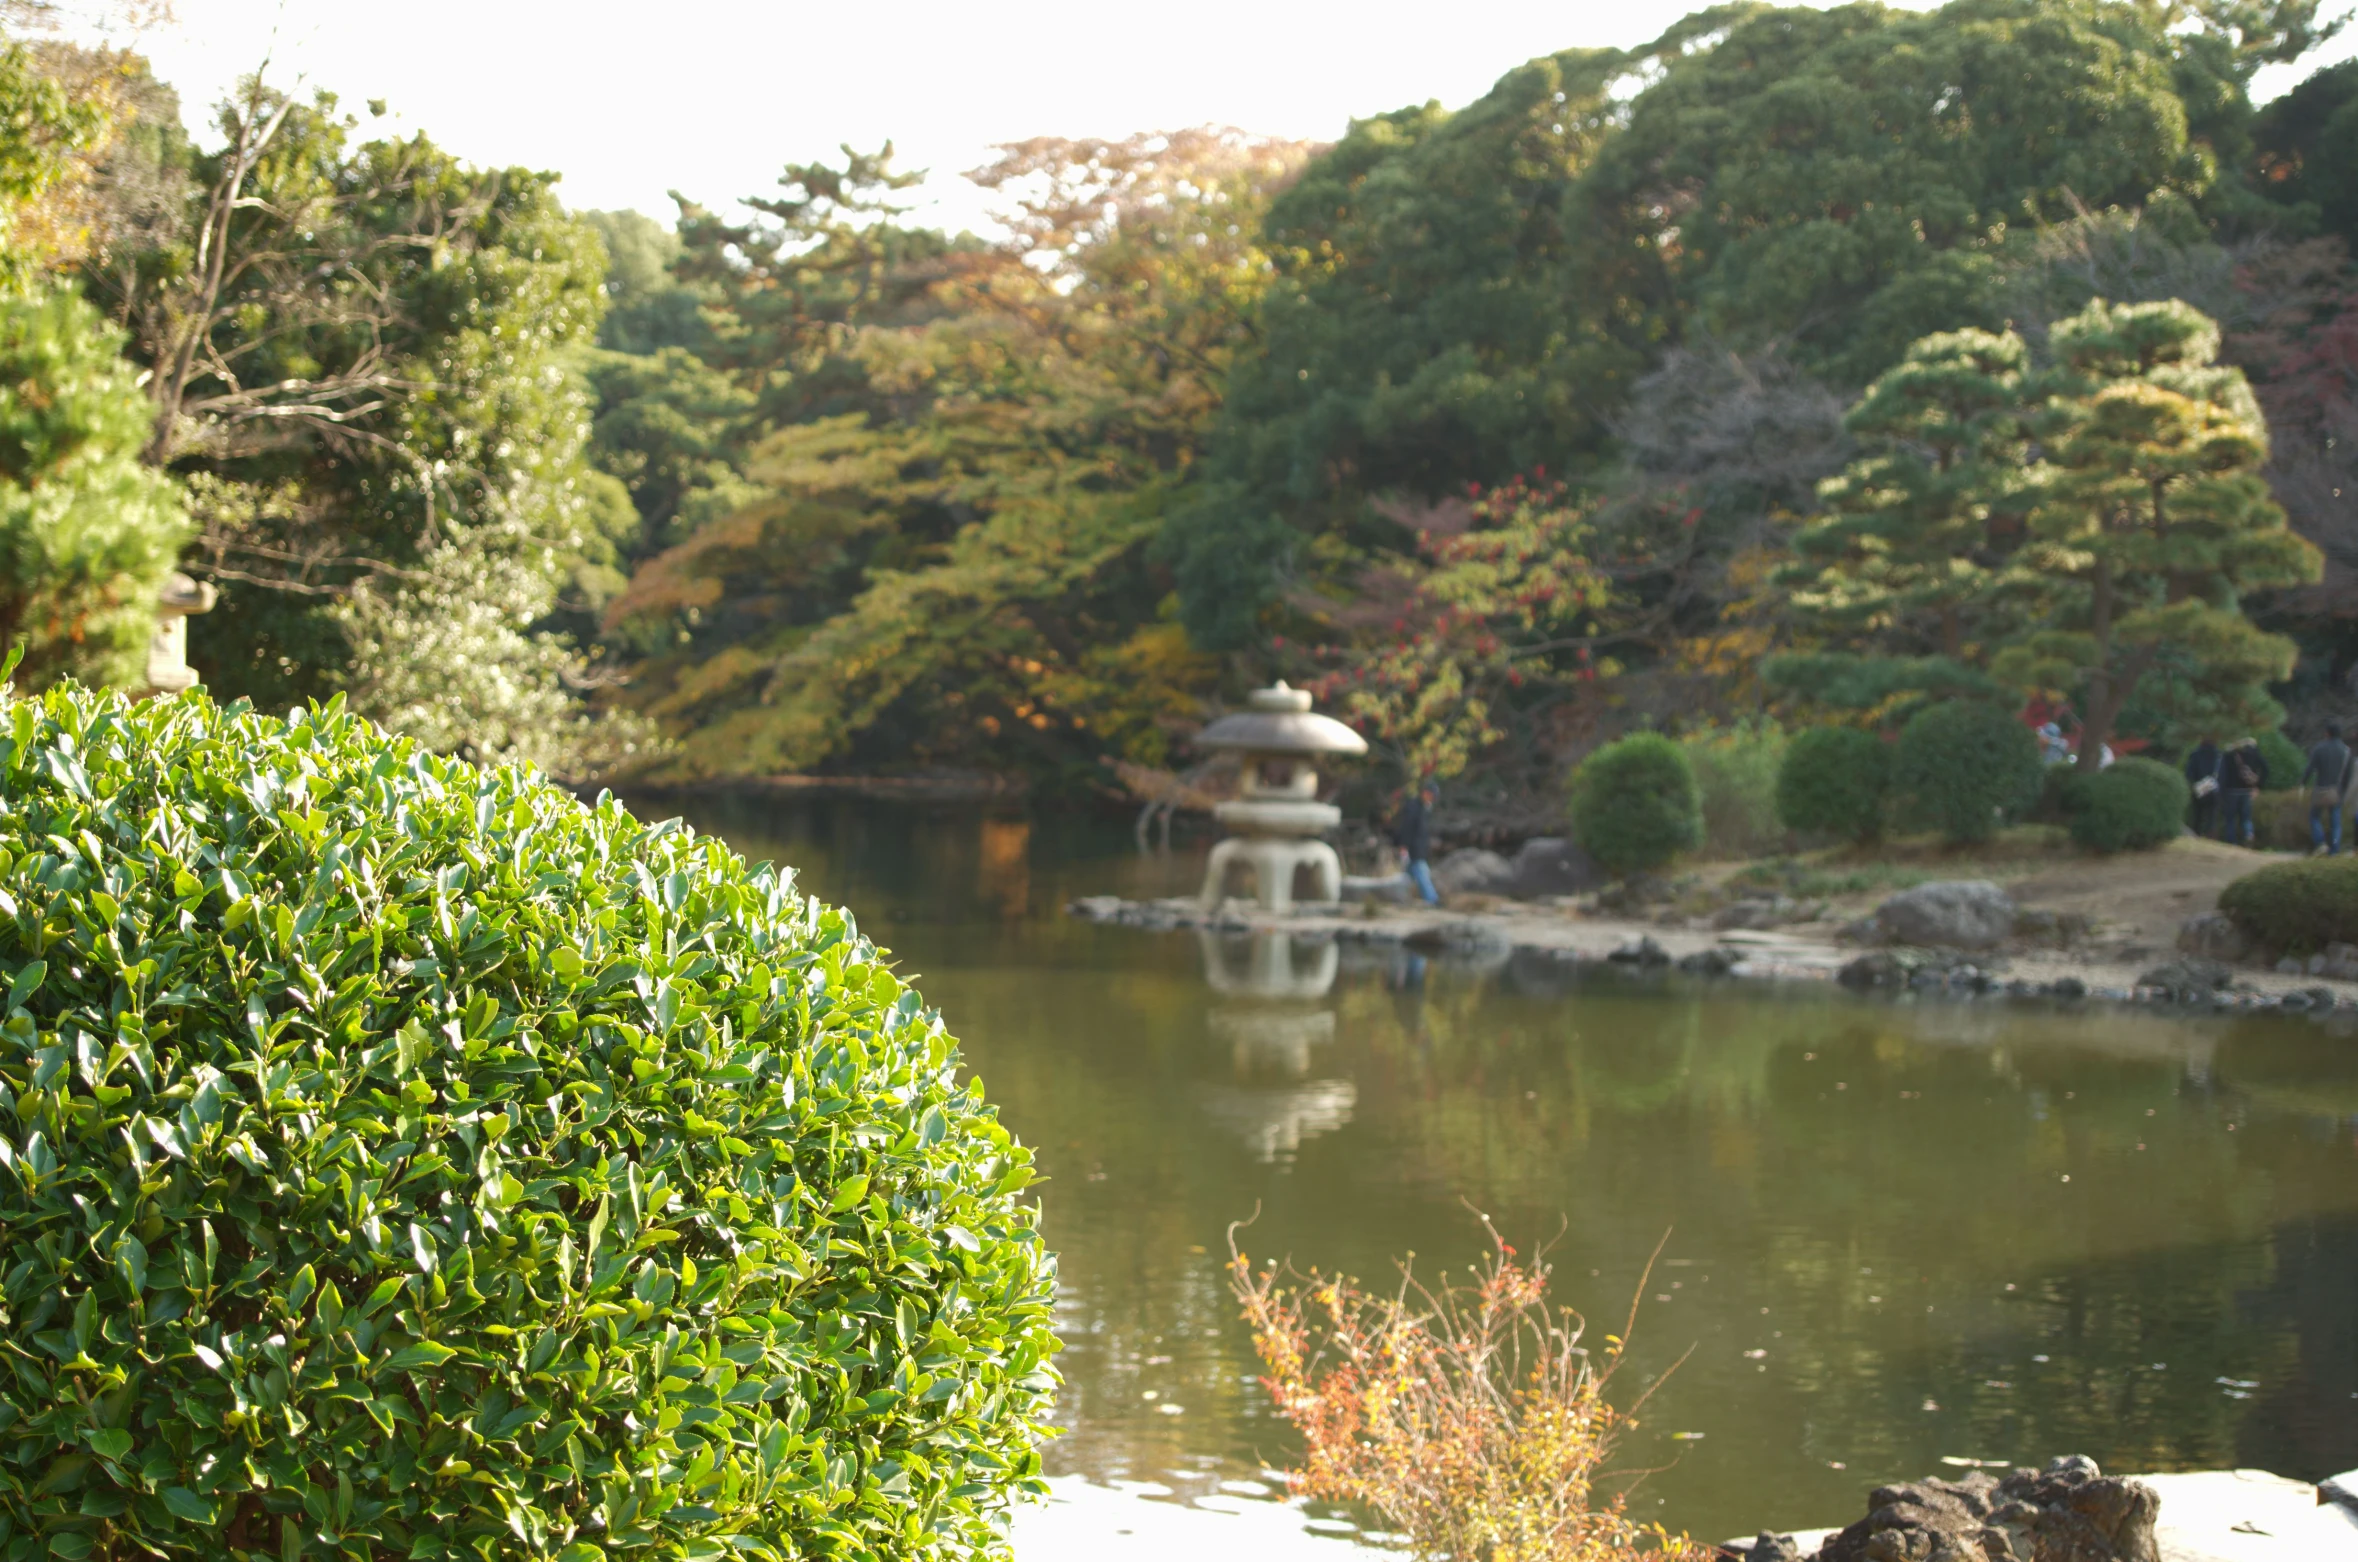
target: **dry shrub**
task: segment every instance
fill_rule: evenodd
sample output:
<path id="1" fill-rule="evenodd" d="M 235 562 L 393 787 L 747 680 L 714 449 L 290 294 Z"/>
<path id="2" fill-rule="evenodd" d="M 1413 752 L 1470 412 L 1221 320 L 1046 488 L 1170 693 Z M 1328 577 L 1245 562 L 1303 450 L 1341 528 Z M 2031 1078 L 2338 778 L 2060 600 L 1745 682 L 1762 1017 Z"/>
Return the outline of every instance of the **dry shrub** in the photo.
<path id="1" fill-rule="evenodd" d="M 1416 1556 L 1466 1562 L 1703 1562 L 1714 1550 L 1630 1517 L 1623 1494 L 1600 1498 L 1596 1485 L 1618 1434 L 1633 1428 L 1643 1395 L 1625 1411 L 1606 1397 L 1630 1328 L 1595 1353 L 1583 1346 L 1584 1320 L 1547 1300 L 1550 1267 L 1538 1256 L 1526 1263 L 1491 1230 L 1492 1251 L 1464 1282 L 1426 1286 L 1403 1264 L 1397 1292 L 1375 1295 L 1350 1280 L 1273 1264 L 1256 1271 L 1231 1240 L 1231 1280 L 1268 1373 L 1260 1380 L 1308 1445 L 1306 1466 L 1291 1477 L 1296 1490 L 1315 1499 L 1364 1503 L 1406 1535 Z"/>

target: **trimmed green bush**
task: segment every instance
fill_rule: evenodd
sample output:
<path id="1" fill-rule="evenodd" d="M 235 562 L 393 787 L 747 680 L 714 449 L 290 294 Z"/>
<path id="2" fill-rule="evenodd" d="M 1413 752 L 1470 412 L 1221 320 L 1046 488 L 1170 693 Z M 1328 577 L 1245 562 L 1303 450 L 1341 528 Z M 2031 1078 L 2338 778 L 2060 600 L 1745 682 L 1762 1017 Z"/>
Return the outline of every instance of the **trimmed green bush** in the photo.
<path id="1" fill-rule="evenodd" d="M 587 806 L 528 772 L 442 760 L 331 705 L 278 720 L 193 695 L 141 704 L 66 686 L 0 707 L 0 1556 L 15 1558 L 949 1558 L 995 1549 L 994 1513 L 1038 1476 L 1034 1442 L 1053 1389 L 1052 1268 L 1024 1193 L 1031 1161 L 958 1071 L 956 1044 L 844 915 L 677 824 L 644 826 L 608 797 Z"/>
<path id="2" fill-rule="evenodd" d="M 2280 791 L 2295 788 L 2306 765 L 2306 751 L 2280 730 L 2270 730 L 2256 734 L 2256 741 L 2267 769 L 2266 791 Z"/>
<path id="3" fill-rule="evenodd" d="M 1621 877 L 1666 865 L 1679 851 L 1696 849 L 1703 840 L 1700 791 L 1686 756 L 1679 745 L 1658 733 L 1638 733 L 1609 744 L 1592 753 L 1575 774 L 1571 787 L 1570 816 L 1576 840 L 1601 866 Z"/>
<path id="4" fill-rule="evenodd" d="M 1785 732 L 1775 721 L 1763 718 L 1687 734 L 1679 742 L 1697 782 L 1705 850 L 1717 858 L 1752 857 L 1780 846 L 1782 835 L 1776 802 L 1777 781 L 1787 742 Z"/>
<path id="5" fill-rule="evenodd" d="M 2243 932 L 2266 949 L 2282 953 L 2310 954 L 2333 942 L 2358 942 L 2358 858 L 2346 856 L 2278 862 L 2229 883 L 2219 897 L 2219 908 Z"/>
<path id="6" fill-rule="evenodd" d="M 2106 853 L 2159 846 L 2183 835 L 2191 793 L 2178 769 L 2151 759 L 2129 757 L 2089 776 L 2072 775 L 2063 793 L 2072 839 L 2087 848 Z"/>
<path id="7" fill-rule="evenodd" d="M 1958 700 L 1927 707 L 1903 727 L 1895 758 L 1895 788 L 1913 801 L 1917 822 L 1931 826 L 1952 843 L 1980 842 L 1992 837 L 2004 816 L 2031 804 L 2038 794 L 2041 769 L 2037 739 L 2022 723 L 1998 707 L 1978 701 Z"/>
<path id="8" fill-rule="evenodd" d="M 1795 736 L 1788 746 L 1777 779 L 1776 802 L 1782 822 L 1792 830 L 1854 841 L 1876 840 L 1883 830 L 1893 762 L 1891 746 L 1873 734 L 1853 727 L 1813 727 Z"/>

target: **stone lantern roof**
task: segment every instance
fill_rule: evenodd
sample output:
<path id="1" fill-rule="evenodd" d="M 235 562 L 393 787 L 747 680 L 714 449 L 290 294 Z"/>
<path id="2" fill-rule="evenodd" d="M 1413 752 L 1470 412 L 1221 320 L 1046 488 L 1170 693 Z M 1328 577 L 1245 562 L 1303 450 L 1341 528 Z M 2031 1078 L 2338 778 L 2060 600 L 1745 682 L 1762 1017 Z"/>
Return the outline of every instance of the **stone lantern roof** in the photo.
<path id="1" fill-rule="evenodd" d="M 1233 750 L 1272 755 L 1364 755 L 1369 747 L 1364 738 L 1340 721 L 1311 711 L 1312 697 L 1308 691 L 1293 689 L 1281 680 L 1271 688 L 1254 691 L 1248 698 L 1248 710 L 1218 718 L 1195 737 L 1195 747 L 1205 750 Z"/>

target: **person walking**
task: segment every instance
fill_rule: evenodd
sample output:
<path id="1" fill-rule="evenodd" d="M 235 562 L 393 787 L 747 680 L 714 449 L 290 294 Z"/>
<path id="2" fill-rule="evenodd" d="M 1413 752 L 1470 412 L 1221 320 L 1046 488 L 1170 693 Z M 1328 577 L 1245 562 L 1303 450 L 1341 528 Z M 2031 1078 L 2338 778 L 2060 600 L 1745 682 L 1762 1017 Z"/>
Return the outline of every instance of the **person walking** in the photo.
<path id="1" fill-rule="evenodd" d="M 1393 840 L 1403 851 L 1407 859 L 1405 871 L 1426 904 L 1438 905 L 1440 898 L 1429 867 L 1433 810 L 1438 798 L 1438 785 L 1431 777 L 1420 782 L 1415 792 L 1403 804 L 1394 823 Z"/>
<path id="2" fill-rule="evenodd" d="M 2267 765 L 2255 739 L 2245 736 L 2221 758 L 2220 782 L 2223 813 L 2221 839 L 2250 848 L 2256 844 L 2254 804 L 2267 779 Z"/>
<path id="3" fill-rule="evenodd" d="M 2219 808 L 2221 754 L 2213 734 L 2206 734 L 2185 760 L 2183 771 L 2192 798 L 2192 829 L 2198 837 L 2210 838 L 2216 831 Z"/>
<path id="4" fill-rule="evenodd" d="M 2313 855 L 2338 855 L 2342 842 L 2342 803 L 2350 779 L 2352 752 L 2339 728 L 2328 725 L 2323 739 L 2309 750 L 2300 783 L 2310 789 L 2309 821 Z"/>

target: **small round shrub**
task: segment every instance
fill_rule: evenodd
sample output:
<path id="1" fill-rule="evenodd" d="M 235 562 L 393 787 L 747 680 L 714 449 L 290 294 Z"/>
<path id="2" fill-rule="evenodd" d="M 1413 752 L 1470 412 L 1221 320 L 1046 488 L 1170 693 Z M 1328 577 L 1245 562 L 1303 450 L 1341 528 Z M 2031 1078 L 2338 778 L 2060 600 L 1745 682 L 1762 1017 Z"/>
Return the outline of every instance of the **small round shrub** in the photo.
<path id="1" fill-rule="evenodd" d="M 2345 856 L 2280 862 L 2264 867 L 2229 884 L 2220 894 L 2219 909 L 2246 935 L 2264 948 L 2278 952 L 2312 953 L 2334 942 L 2358 942 L 2358 858 Z"/>
<path id="2" fill-rule="evenodd" d="M 2036 798 L 2042 774 L 2038 744 L 2032 732 L 2003 710 L 1981 701 L 1957 700 L 1929 706 L 1913 717 L 1902 730 L 1895 758 L 1895 788 L 1912 800 L 1918 822 L 1934 827 L 1951 843 L 1970 843 L 1990 839 L 2004 815 L 2029 805 Z"/>
<path id="3" fill-rule="evenodd" d="M 2075 774 L 2065 786 L 2064 801 L 2073 840 L 2098 852 L 2152 848 L 2183 835 L 2191 793 L 2183 777 L 2176 768 L 2147 758 L 2129 757 L 2086 777 Z"/>
<path id="4" fill-rule="evenodd" d="M 1804 730 L 1789 743 L 1777 779 L 1776 803 L 1781 820 L 1791 830 L 1867 842 L 1882 834 L 1892 767 L 1891 747 L 1873 734 L 1855 728 L 1826 726 Z"/>
<path id="5" fill-rule="evenodd" d="M 1679 745 L 1658 733 L 1638 733 L 1609 744 L 1592 753 L 1575 774 L 1571 787 L 1570 816 L 1576 840 L 1601 866 L 1621 877 L 1666 865 L 1679 851 L 1696 849 L 1703 839 L 1700 792 L 1689 761 Z"/>
<path id="6" fill-rule="evenodd" d="M 2270 730 L 2256 734 L 2256 742 L 2267 770 L 2266 791 L 2282 791 L 2297 787 L 2307 761 L 2306 752 L 2280 730 Z"/>
<path id="7" fill-rule="evenodd" d="M 843 915 L 677 824 L 644 826 L 610 798 L 588 806 L 528 772 L 441 760 L 332 706 L 276 720 L 191 695 L 139 704 L 70 687 L 0 703 L 0 1493 L 0 1554 L 10 1558 L 400 1558 L 953 1557 L 992 1546 L 994 1510 L 1037 1477 L 1036 1432 L 1052 1391 L 1052 1266 L 1023 1195 L 1030 1160 L 958 1071 L 956 1044 Z"/>

